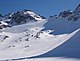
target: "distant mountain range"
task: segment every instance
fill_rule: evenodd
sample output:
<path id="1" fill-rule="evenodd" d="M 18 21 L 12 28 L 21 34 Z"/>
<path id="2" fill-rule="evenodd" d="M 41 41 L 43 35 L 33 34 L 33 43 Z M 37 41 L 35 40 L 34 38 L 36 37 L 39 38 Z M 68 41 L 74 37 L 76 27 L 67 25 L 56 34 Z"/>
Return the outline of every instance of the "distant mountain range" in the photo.
<path id="1" fill-rule="evenodd" d="M 34 12 L 30 10 L 24 9 L 26 10 L 18 11 L 13 13 L 9 13 L 3 16 L 4 15 L 0 14 L 0 29 L 6 28 L 7 27 L 11 27 L 16 25 L 25 24 L 25 23 L 37 21 L 43 20 L 47 19 L 45 17 L 35 13 L 36 12 Z M 50 16 L 50 19 L 54 18 L 56 19 L 55 20 L 60 17 L 64 17 L 64 18 L 68 17 L 68 20 L 71 20 L 76 21 L 79 17 L 80 19 L 80 3 L 74 11 L 67 10 L 62 12 L 61 11 L 59 15 Z M 53 19 L 53 20 L 54 20 L 54 19 Z"/>

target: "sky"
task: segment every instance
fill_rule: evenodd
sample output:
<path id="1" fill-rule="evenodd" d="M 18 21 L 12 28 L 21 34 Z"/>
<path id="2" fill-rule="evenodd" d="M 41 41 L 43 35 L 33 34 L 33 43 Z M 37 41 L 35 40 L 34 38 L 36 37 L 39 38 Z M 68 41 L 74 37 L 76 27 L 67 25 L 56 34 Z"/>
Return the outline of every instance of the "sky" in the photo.
<path id="1" fill-rule="evenodd" d="M 76 7 L 80 2 L 80 0 L 0 0 L 0 13 L 4 14 L 4 15 L 10 12 L 15 12 L 20 10 L 20 11 L 25 9 L 29 9 L 37 13 L 46 17 L 50 17 L 49 16 L 60 14 L 58 13 L 64 10 L 71 9 L 69 10 L 74 10 Z"/>

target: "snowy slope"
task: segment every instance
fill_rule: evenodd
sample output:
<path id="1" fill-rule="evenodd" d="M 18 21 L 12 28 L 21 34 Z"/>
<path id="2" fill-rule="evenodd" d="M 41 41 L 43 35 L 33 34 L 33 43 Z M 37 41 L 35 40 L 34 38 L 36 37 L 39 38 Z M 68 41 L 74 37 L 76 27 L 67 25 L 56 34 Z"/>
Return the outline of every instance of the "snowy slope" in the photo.
<path id="1" fill-rule="evenodd" d="M 72 46 L 73 48 L 75 44 L 76 46 L 78 41 L 79 42 L 80 42 L 80 38 L 79 40 L 80 34 L 79 36 L 80 32 L 80 14 L 76 11 L 80 12 L 80 10 L 78 9 L 80 6 L 78 6 L 75 11 L 69 11 L 71 10 L 61 12 L 58 16 L 52 16 L 47 20 L 42 16 L 39 15 L 35 13 L 30 10 L 27 10 L 19 11 L 15 13 L 11 13 L 7 15 L 5 15 L 3 20 L 1 21 L 0 22 L 0 60 L 5 60 L 9 59 L 9 61 L 14 61 L 18 59 L 18 60 L 21 59 L 25 59 L 24 61 L 26 61 L 26 57 L 27 58 L 35 57 L 35 59 L 33 58 L 34 59 L 29 59 L 29 61 L 37 61 L 46 60 L 50 61 L 54 60 L 58 61 L 56 60 L 69 61 L 79 61 L 80 59 L 68 58 L 68 59 L 63 56 L 69 55 L 65 53 L 69 50 L 64 50 L 62 49 L 65 49 L 61 47 L 63 44 L 63 47 L 71 49 L 68 45 Z M 59 53 L 60 55 L 61 51 L 60 53 L 58 52 L 62 50 L 64 51 L 61 53 L 63 53 L 62 57 L 61 55 L 49 57 L 49 55 L 48 56 L 46 55 L 50 53 L 51 55 L 55 54 L 54 55 L 58 53 Z M 49 58 L 39 58 L 41 56 L 46 56 L 48 57 Z M 75 55 L 77 58 L 77 54 L 71 54 L 71 52 L 68 52 L 72 55 Z M 77 47 L 75 47 L 75 50 L 77 49 L 79 48 Z M 53 51 L 53 53 L 50 52 Z M 64 45 L 66 44 L 67 46 Z M 56 48 L 59 48 L 59 50 L 58 49 Z M 73 51 L 74 51 L 74 50 L 71 50 Z M 36 58 L 37 56 L 38 58 Z M 60 58 L 57 58 L 58 57 Z"/>
<path id="2" fill-rule="evenodd" d="M 30 57 L 40 55 L 49 51 L 55 48 L 60 45 L 66 41 L 78 32 L 80 29 L 77 30 L 69 34 L 54 35 L 50 35 L 49 33 L 51 32 L 47 30 L 45 31 L 41 31 L 41 29 L 44 29 L 40 26 L 38 26 L 38 27 L 34 24 L 30 25 L 31 23 L 28 25 L 29 24 L 26 25 L 26 24 L 21 27 L 25 26 L 25 28 L 26 28 L 28 29 L 24 29 L 24 31 L 22 30 L 19 32 L 21 26 L 17 26 L 13 27 L 13 29 L 15 32 L 13 33 L 14 32 L 10 32 L 13 30 L 10 30 L 11 28 L 9 30 L 9 31 L 6 29 L 4 29 L 3 32 L 2 30 L 0 34 L 2 41 L 1 39 L 0 48 L 0 59 L 16 59 L 26 57 Z M 41 25 L 43 22 L 42 21 L 37 24 L 39 25 L 40 24 Z M 28 26 L 29 28 L 27 28 Z"/>
<path id="3" fill-rule="evenodd" d="M 49 19 L 48 22 L 47 21 L 45 25 L 44 23 L 45 29 L 43 30 L 47 29 L 46 30 L 48 29 L 53 30 L 54 29 L 53 35 L 54 34 L 59 34 L 70 33 L 80 28 L 80 18 L 76 21 L 70 20 L 72 21 L 68 21 L 68 19 L 66 18 L 59 17 L 59 18 L 55 20 L 53 19 Z"/>

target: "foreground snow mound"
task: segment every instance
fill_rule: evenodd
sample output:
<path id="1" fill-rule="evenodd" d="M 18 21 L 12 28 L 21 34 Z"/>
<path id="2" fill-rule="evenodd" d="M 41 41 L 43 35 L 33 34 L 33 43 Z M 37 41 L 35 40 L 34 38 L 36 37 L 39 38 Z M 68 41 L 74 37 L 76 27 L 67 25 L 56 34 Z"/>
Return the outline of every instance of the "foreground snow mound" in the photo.
<path id="1" fill-rule="evenodd" d="M 21 26 L 17 26 L 7 29 L 2 30 L 0 33 L 0 40 L 1 38 L 0 43 L 0 59 L 17 59 L 25 57 L 30 57 L 40 55 L 45 53 L 55 48 L 63 43 L 69 39 L 79 31 L 79 29 L 69 34 L 54 35 L 48 34 L 53 30 L 50 30 L 42 31 L 43 27 L 42 28 L 43 23 L 46 23 L 43 21 L 39 22 L 38 21 L 38 26 L 35 25 L 35 23 L 30 24 L 32 23 L 25 25 L 27 24 L 25 24 Z M 22 29 L 19 33 L 18 31 L 22 28 L 19 27 L 24 27 L 23 26 L 27 28 L 23 28 L 23 31 Z M 9 31 L 12 30 L 13 28 L 14 32 Z"/>

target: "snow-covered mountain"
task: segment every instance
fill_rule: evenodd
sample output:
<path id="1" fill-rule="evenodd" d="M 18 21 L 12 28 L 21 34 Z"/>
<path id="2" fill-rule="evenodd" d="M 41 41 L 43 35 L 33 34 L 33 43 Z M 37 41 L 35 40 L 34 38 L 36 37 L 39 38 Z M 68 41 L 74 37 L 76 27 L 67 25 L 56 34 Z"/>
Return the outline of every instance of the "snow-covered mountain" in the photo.
<path id="1" fill-rule="evenodd" d="M 65 46 L 64 43 L 67 45 L 68 43 L 71 46 L 77 45 L 76 42 L 77 44 L 77 40 L 79 44 L 80 41 L 79 36 L 80 38 L 79 32 L 80 34 L 80 12 L 79 14 L 80 10 L 80 5 L 78 5 L 78 6 L 74 11 L 66 10 L 62 12 L 61 11 L 59 15 L 50 16 L 50 18 L 48 19 L 44 18 L 46 17 L 40 16 L 41 15 L 35 13 L 30 10 L 26 10 L 18 11 L 15 13 L 10 13 L 4 16 L 1 16 L 2 20 L 0 22 L 0 60 L 14 61 L 22 59 L 25 59 L 33 57 L 40 57 L 42 56 L 49 57 L 45 54 L 52 54 L 53 59 L 52 59 L 48 61 L 53 61 L 56 54 L 54 54 L 55 51 L 58 51 L 56 52 L 60 54 L 59 51 L 62 50 L 64 50 L 64 48 L 59 48 L 59 47 L 63 45 L 66 49 L 67 48 L 65 51 L 69 50 L 67 49 L 69 48 Z M 76 61 L 80 61 L 80 56 L 77 51 L 78 57 L 79 58 L 74 60 L 73 57 L 71 56 L 72 59 L 69 60 L 69 59 L 65 61 L 69 61 L 73 60 Z M 66 58 L 66 54 L 61 55 L 63 56 L 59 55 L 57 56 L 61 57 L 60 56 L 64 58 L 62 59 L 67 59 L 63 57 L 65 56 Z M 72 55 L 75 55 L 76 53 L 76 47 L 75 50 L 75 54 L 73 51 Z M 77 47 L 78 51 L 80 51 L 80 47 Z M 54 51 L 53 53 L 52 53 L 49 51 Z M 71 47 L 70 47 L 70 49 L 74 49 Z M 58 50 L 56 50 L 58 48 L 60 49 Z M 59 60 L 62 58 L 58 58 Z M 38 61 L 40 60 L 35 60 L 37 61 Z M 34 61 L 34 60 L 30 60 L 33 61 Z M 74 43 L 75 41 L 76 43 Z M 75 56 L 74 58 L 76 58 Z M 72 44 L 74 45 L 71 45 Z"/>
<path id="2" fill-rule="evenodd" d="M 0 21 L 1 25 L 0 23 L 0 29 L 2 29 L 7 27 L 16 26 L 14 25 L 19 25 L 31 22 L 40 21 L 47 19 L 46 18 L 42 16 L 41 16 L 38 14 L 37 14 L 30 10 L 24 9 L 26 10 L 18 11 L 13 13 L 9 13 L 5 15 L 4 16 L 1 22 Z"/>

